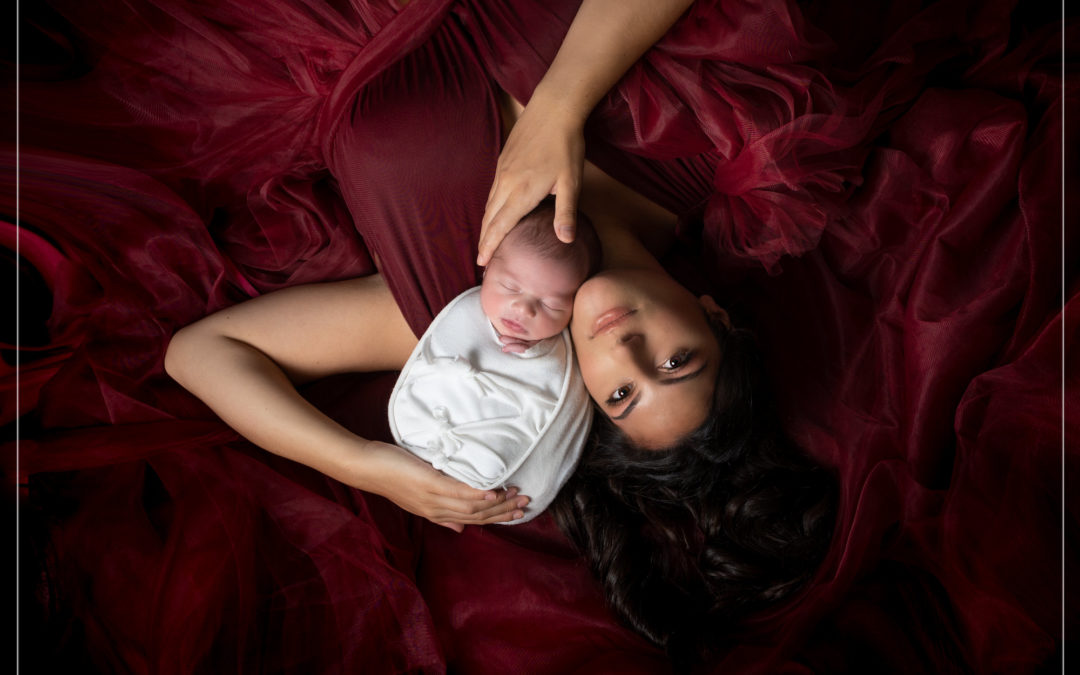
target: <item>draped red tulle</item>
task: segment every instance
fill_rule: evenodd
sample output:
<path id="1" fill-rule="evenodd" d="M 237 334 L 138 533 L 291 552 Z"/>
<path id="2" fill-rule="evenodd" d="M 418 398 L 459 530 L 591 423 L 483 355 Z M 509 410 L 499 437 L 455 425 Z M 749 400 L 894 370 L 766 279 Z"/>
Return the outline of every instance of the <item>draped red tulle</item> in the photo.
<path id="1" fill-rule="evenodd" d="M 448 299 L 477 281 L 474 248 L 501 137 L 497 87 L 526 102 L 574 17 L 577 0 L 414 0 L 401 10 L 392 0 L 53 1 L 23 10 L 19 145 L 3 147 L 3 243 L 10 275 L 19 279 L 19 334 L 4 334 L 0 416 L 8 431 L 3 473 L 20 487 L 22 667 L 45 672 L 667 672 L 665 655 L 616 622 L 584 563 L 547 516 L 515 528 L 469 528 L 459 535 L 246 443 L 163 373 L 163 351 L 175 330 L 219 308 L 288 285 L 383 272 L 413 329 L 420 332 Z M 1011 0 L 859 3 L 842 0 L 699 1 L 599 104 L 586 127 L 590 160 L 680 216 L 679 244 L 663 261 L 689 288 L 714 295 L 760 335 L 789 435 L 839 476 L 842 500 L 830 553 L 812 584 L 798 598 L 758 617 L 700 672 L 1036 672 L 1057 669 L 1065 631 L 1076 629 L 1061 575 L 1074 575 L 1077 507 L 1063 500 L 1062 481 L 1078 478 L 1076 450 L 1061 440 L 1080 437 L 1075 359 L 1080 316 L 1075 217 L 1062 218 L 1062 185 L 1076 187 L 1075 82 L 1060 71 L 1075 62 L 1076 23 Z M 305 395 L 360 434 L 388 440 L 385 406 L 394 374 L 335 377 L 306 387 Z M 15 127 L 10 95 L 2 114 Z"/>

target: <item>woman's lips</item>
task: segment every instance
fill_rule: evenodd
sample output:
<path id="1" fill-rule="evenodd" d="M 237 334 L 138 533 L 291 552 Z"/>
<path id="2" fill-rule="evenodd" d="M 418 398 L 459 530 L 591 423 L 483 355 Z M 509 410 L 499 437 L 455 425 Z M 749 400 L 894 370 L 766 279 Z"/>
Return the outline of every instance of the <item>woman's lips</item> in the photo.
<path id="1" fill-rule="evenodd" d="M 526 333 L 525 328 L 520 324 L 514 321 L 503 318 L 500 320 L 504 328 L 508 330 L 511 333 L 515 333 L 523 337 Z"/>
<path id="2" fill-rule="evenodd" d="M 624 307 L 616 307 L 601 314 L 595 321 L 593 325 L 592 337 L 609 332 L 619 325 L 634 313 L 634 311 Z"/>

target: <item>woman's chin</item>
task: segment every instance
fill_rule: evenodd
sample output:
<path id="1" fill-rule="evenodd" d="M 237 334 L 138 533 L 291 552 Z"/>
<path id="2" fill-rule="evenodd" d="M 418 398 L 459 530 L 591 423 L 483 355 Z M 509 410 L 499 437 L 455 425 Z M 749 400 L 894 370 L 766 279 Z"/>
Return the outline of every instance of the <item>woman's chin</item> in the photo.
<path id="1" fill-rule="evenodd" d="M 670 282 L 670 278 L 664 273 L 646 269 L 617 269 L 605 270 L 590 278 L 579 288 L 575 297 L 572 330 L 575 323 L 580 331 L 586 331 L 604 313 L 618 307 L 635 308 L 666 283 Z"/>
<path id="2" fill-rule="evenodd" d="M 626 305 L 626 285 L 623 279 L 610 271 L 604 271 L 586 280 L 576 292 L 574 303 L 573 323 L 578 323 L 580 318 L 581 326 L 591 325 L 599 315 L 613 307 Z"/>

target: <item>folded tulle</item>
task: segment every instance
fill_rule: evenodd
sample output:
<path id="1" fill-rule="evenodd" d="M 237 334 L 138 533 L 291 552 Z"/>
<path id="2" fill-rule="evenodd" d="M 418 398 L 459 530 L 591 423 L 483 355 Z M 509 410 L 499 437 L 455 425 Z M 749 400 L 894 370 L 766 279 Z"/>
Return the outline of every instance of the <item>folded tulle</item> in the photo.
<path id="1" fill-rule="evenodd" d="M 92 160 L 24 147 L 20 155 L 20 252 L 30 267 L 24 277 L 41 279 L 41 285 L 28 285 L 24 301 L 48 312 L 39 317 L 44 324 L 26 327 L 33 333 L 43 328 L 47 339 L 22 356 L 28 374 L 52 371 L 46 383 L 33 376 L 37 411 L 46 428 L 106 423 L 141 422 L 172 417 L 170 409 L 178 400 L 160 365 L 165 344 L 174 330 L 206 312 L 253 293 L 253 289 L 227 259 L 213 253 L 217 249 L 205 227 L 186 203 L 158 182 L 137 171 Z M 14 153 L 4 153 L 12 166 Z"/>
<path id="2" fill-rule="evenodd" d="M 108 128 L 122 126 L 128 145 L 105 150 L 152 168 L 210 183 L 219 181 L 243 194 L 251 178 L 298 161 L 310 161 L 318 148 L 313 135 L 320 108 L 344 70 L 371 39 L 397 14 L 393 0 L 332 4 L 318 0 L 252 1 L 240 3 L 195 3 L 184 0 L 137 0 L 95 4 L 62 1 L 52 4 L 101 50 L 94 68 L 80 84 L 92 103 L 108 101 L 110 107 L 99 112 L 92 104 L 82 110 L 78 124 Z M 32 117 L 63 116 L 61 110 L 51 110 L 47 97 L 42 106 L 29 109 Z M 44 99 L 35 92 L 26 98 L 33 106 Z M 135 146 L 135 139 L 150 142 L 150 148 Z"/>
<path id="3" fill-rule="evenodd" d="M 177 0 L 99 3 L 58 2 L 57 7 L 95 47 L 95 66 L 80 78 L 45 84 L 30 82 L 24 85 L 22 142 L 29 146 L 57 149 L 79 148 L 81 154 L 143 172 L 168 186 L 213 229 L 216 240 L 262 291 L 293 283 L 351 276 L 372 268 L 329 182 L 316 131 L 321 111 L 342 73 L 398 10 L 392 1 L 337 4 L 309 1 L 198 4 Z M 79 101 L 79 115 L 67 114 L 72 101 Z"/>
<path id="4" fill-rule="evenodd" d="M 873 569 L 883 577 L 859 583 L 876 591 L 870 607 L 846 601 L 844 609 L 816 629 L 800 611 L 780 616 L 794 640 L 815 641 L 844 624 L 851 644 L 875 644 L 912 620 L 950 637 L 934 662 L 916 654 L 939 649 L 915 634 L 906 651 L 913 660 L 900 671 L 961 662 L 977 670 L 993 670 L 1003 657 L 1029 673 L 1054 656 L 1058 610 L 1034 609 L 1032 598 L 1059 596 L 1059 491 L 1054 483 L 1062 459 L 1059 432 L 1061 335 L 1072 335 L 1066 316 L 1047 286 L 1061 249 L 1035 225 L 1061 222 L 1060 202 L 1053 197 L 1060 170 L 1060 112 L 1054 104 L 1042 111 L 1032 133 L 1027 112 L 1015 101 L 983 90 L 926 90 L 869 155 L 861 185 L 833 208 L 850 226 L 827 229 L 817 249 L 785 265 L 784 273 L 751 294 L 752 303 L 770 310 L 757 316 L 795 438 L 840 471 L 844 503 L 830 560 L 824 565 L 835 575 L 815 585 L 812 598 L 844 595 L 854 569 Z M 828 670 L 830 650 L 821 645 L 810 659 Z M 903 600 L 883 588 L 910 588 Z"/>

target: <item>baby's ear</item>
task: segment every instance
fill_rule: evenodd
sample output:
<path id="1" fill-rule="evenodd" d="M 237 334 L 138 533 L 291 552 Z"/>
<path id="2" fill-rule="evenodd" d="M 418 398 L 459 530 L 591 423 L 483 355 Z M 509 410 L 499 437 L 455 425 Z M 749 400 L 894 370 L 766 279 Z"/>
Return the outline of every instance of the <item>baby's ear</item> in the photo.
<path id="1" fill-rule="evenodd" d="M 729 329 L 731 328 L 730 318 L 727 312 L 718 305 L 710 295 L 703 295 L 699 298 L 699 302 L 711 320 L 720 322 Z"/>

